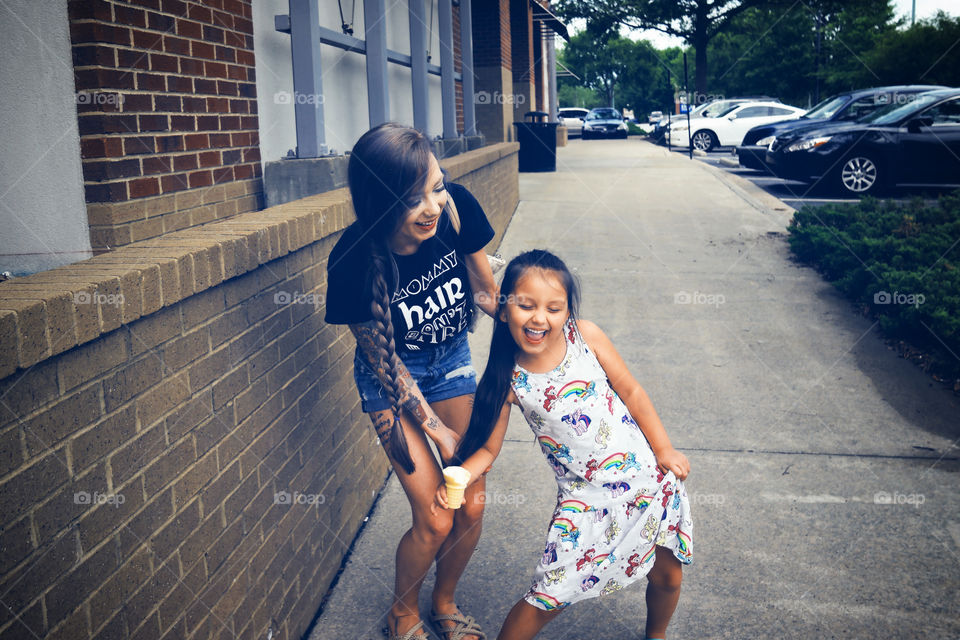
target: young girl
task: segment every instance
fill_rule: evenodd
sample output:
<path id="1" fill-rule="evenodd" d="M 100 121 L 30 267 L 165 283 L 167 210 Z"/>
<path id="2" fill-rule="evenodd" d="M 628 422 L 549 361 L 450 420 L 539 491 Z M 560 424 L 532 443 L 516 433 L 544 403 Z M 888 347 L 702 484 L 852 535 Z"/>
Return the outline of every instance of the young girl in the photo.
<path id="1" fill-rule="evenodd" d="M 357 341 L 353 371 L 363 410 L 369 415 L 411 505 L 413 526 L 401 537 L 397 550 L 394 600 L 387 616 L 387 635 L 393 640 L 426 638 L 418 607 L 419 589 L 434 559 L 437 565 L 431 622 L 443 640 L 482 640 L 486 638 L 472 617 L 463 614 L 454 602 L 455 587 L 480 537 L 483 502 L 471 499 L 468 507 L 457 512 L 431 513 L 434 490 L 442 475 L 427 438 L 435 442 L 443 460 L 449 460 L 468 425 L 476 379 L 466 338 L 475 300 L 489 315 L 494 312 L 496 287 L 484 247 L 495 235 L 479 203 L 463 186 L 447 183 L 427 138 L 419 131 L 388 122 L 365 133 L 354 146 L 348 165 L 348 181 L 357 221 L 346 229 L 329 255 L 326 323 L 349 325 Z M 461 224 L 457 230 L 449 207 L 454 200 Z M 483 493 L 482 477 L 467 496 Z"/>
<path id="2" fill-rule="evenodd" d="M 498 637 L 506 640 L 530 639 L 570 603 L 615 591 L 643 577 L 648 577 L 646 638 L 663 638 L 679 597 L 683 565 L 692 561 L 692 520 L 683 482 L 691 468 L 686 457 L 673 447 L 649 399 L 604 333 L 594 323 L 576 319 L 579 294 L 573 277 L 561 259 L 545 251 L 533 250 L 517 257 L 507 266 L 501 287 L 489 360 L 478 387 L 468 432 L 458 447 L 458 456 L 473 478 L 479 478 L 500 452 L 512 404 L 520 407 L 558 479 L 558 502 L 548 532 L 544 554 L 536 570 L 532 587 L 510 612 Z M 434 500 L 446 509 L 446 491 L 441 483 Z"/>

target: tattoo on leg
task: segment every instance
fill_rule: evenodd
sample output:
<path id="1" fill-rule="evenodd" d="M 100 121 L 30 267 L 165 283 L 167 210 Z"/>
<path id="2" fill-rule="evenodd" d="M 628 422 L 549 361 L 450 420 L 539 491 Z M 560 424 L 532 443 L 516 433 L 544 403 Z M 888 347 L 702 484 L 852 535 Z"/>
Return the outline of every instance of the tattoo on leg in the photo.
<path id="1" fill-rule="evenodd" d="M 425 424 L 428 428 L 432 430 L 436 430 L 439 428 L 440 424 L 439 420 L 435 417 L 431 417 Z"/>

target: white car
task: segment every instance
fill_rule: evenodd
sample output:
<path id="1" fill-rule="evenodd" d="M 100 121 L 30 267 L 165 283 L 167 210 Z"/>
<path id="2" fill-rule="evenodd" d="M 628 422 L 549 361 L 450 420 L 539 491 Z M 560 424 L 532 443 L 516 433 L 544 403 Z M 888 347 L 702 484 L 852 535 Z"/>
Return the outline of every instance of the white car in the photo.
<path id="1" fill-rule="evenodd" d="M 582 135 L 583 121 L 589 110 L 584 108 L 560 108 L 558 111 L 558 119 L 561 124 L 566 127 L 568 131 L 568 135 Z"/>
<path id="2" fill-rule="evenodd" d="M 734 105 L 714 117 L 691 117 L 689 125 L 690 136 L 688 140 L 688 125 L 685 116 L 679 116 L 673 120 L 669 131 L 670 145 L 686 146 L 691 141 L 694 148 L 704 151 L 708 151 L 718 146 L 735 146 L 741 144 L 746 132 L 754 126 L 798 118 L 807 110 L 776 102 L 747 102 Z"/>

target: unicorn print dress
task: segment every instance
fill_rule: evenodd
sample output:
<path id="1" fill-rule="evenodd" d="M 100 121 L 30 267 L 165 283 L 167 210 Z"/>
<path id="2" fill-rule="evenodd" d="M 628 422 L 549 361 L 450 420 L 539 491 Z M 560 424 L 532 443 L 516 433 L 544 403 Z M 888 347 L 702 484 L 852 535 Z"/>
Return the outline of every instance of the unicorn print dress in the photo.
<path id="1" fill-rule="evenodd" d="M 604 371 L 580 334 L 572 318 L 565 324 L 566 357 L 553 371 L 533 374 L 516 365 L 511 383 L 525 417 L 555 473 L 558 486 L 557 505 L 549 527 L 544 552 L 535 572 L 534 582 L 524 599 L 545 611 L 560 608 L 574 602 L 616 591 L 644 577 L 654 564 L 656 545 L 670 549 L 679 560 L 688 565 L 692 559 L 692 521 L 688 499 L 682 482 L 672 472 L 660 473 L 652 449 L 621 399 L 610 386 Z"/>

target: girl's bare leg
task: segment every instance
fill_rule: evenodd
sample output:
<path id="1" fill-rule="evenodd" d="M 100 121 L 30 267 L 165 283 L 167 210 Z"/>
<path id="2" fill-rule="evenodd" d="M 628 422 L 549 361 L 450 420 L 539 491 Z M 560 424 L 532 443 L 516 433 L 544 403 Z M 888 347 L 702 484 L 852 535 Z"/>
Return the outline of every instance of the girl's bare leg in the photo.
<path id="1" fill-rule="evenodd" d="M 412 527 L 402 536 L 396 551 L 396 566 L 394 600 L 388 615 L 388 627 L 392 633 L 402 634 L 410 629 L 420 621 L 418 602 L 420 588 L 427 573 L 453 526 L 453 515 L 451 511 L 439 510 L 436 515 L 432 515 L 430 508 L 442 477 L 439 466 L 422 429 L 410 423 L 406 416 L 402 416 L 401 421 L 415 469 L 412 474 L 407 474 L 389 455 L 388 447 L 384 447 L 410 503 L 413 517 Z M 370 414 L 378 433 L 382 433 L 394 423 L 391 409 Z"/>
<path id="2" fill-rule="evenodd" d="M 557 616 L 563 609 L 558 609 L 547 611 L 543 610 L 528 603 L 525 599 L 521 599 L 513 607 L 506 618 L 498 636 L 498 640 L 529 640 L 535 637 L 543 627 Z"/>
<path id="3" fill-rule="evenodd" d="M 453 528 L 437 554 L 437 575 L 432 598 L 434 611 L 439 614 L 454 614 L 457 610 L 455 599 L 455 589 L 478 543 L 481 534 L 484 505 L 485 478 L 481 478 L 466 490 L 463 505 L 454 512 Z M 472 395 L 465 395 L 446 400 L 435 402 L 431 406 L 443 423 L 461 435 L 466 431 L 469 422 L 473 399 Z M 454 622 L 447 622 L 444 626 L 455 628 Z M 474 640 L 477 636 L 467 636 L 465 640 Z"/>
<path id="4" fill-rule="evenodd" d="M 682 564 L 674 555 L 672 551 L 664 547 L 657 546 L 655 550 L 655 564 L 648 574 L 648 584 L 646 592 L 647 617 L 646 630 L 646 638 L 666 638 L 666 630 L 679 600 L 682 578 Z"/>

